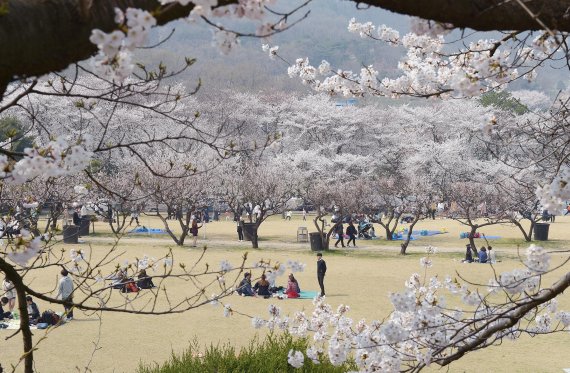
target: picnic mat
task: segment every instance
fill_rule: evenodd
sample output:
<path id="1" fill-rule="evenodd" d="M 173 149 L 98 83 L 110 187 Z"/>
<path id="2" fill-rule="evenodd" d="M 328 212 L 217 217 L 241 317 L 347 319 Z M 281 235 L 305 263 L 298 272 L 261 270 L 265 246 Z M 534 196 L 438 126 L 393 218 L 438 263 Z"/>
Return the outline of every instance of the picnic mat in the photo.
<path id="1" fill-rule="evenodd" d="M 164 229 L 154 228 L 149 228 L 143 226 L 137 227 L 127 233 L 139 233 L 158 234 L 163 234 L 167 233 Z"/>
<path id="2" fill-rule="evenodd" d="M 413 234 L 410 239 L 411 241 L 419 239 L 423 237 L 438 235 L 448 233 L 440 230 L 416 230 L 415 230 Z M 406 233 L 402 233 L 402 236 L 398 235 L 398 236 L 393 238 L 393 240 L 401 240 L 403 241 L 407 239 L 407 231 Z M 422 231 L 425 233 L 421 234 Z"/>
<path id="3" fill-rule="evenodd" d="M 314 299 L 318 294 L 318 292 L 316 291 L 301 291 L 300 294 L 301 295 L 297 298 L 286 298 L 289 299 Z M 283 292 L 278 293 L 278 294 L 284 297 L 286 296 L 282 293 Z"/>
<path id="4" fill-rule="evenodd" d="M 8 326 L 5 330 L 16 330 L 20 328 L 20 320 L 15 320 L 12 319 L 8 320 L 0 321 L 0 323 L 7 324 Z M 36 329 L 38 328 L 34 325 L 30 325 L 30 329 Z M 0 329 L 0 330 L 4 330 L 3 329 Z"/>

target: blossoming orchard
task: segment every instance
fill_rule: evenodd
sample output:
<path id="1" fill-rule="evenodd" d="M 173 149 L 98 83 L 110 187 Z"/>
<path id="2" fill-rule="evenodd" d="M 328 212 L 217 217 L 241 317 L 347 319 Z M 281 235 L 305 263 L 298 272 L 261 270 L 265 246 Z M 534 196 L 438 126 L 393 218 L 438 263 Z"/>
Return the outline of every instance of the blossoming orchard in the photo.
<path id="1" fill-rule="evenodd" d="M 541 0 L 399 0 L 128 0 L 0 0 L 0 272 L 2 276 L 0 327 L 0 371 L 22 372 L 305 371 L 412 372 L 445 368 L 451 371 L 569 372 L 570 287 L 570 156 L 568 43 L 570 0 Z M 230 346 L 226 354 L 215 355 L 216 346 Z M 274 347 L 277 340 L 288 340 L 286 347 Z"/>

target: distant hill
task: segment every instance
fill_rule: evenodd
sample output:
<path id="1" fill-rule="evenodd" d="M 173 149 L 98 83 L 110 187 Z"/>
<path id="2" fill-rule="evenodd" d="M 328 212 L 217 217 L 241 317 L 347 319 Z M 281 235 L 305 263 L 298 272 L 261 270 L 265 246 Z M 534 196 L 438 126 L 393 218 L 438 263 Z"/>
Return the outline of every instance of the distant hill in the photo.
<path id="1" fill-rule="evenodd" d="M 191 23 L 184 21 L 179 21 L 157 29 L 152 37 L 155 42 L 167 36 L 174 27 L 175 32 L 166 43 L 153 49 L 142 50 L 137 56 L 146 63 L 164 62 L 170 67 L 183 63 L 183 57 L 197 58 L 197 63 L 183 77 L 188 87 L 194 87 L 199 77 L 203 82 L 202 93 L 228 88 L 251 91 L 278 90 L 302 93 L 307 93 L 311 91 L 296 79 L 290 79 L 286 74 L 287 64 L 280 61 L 272 61 L 261 49 L 262 40 L 254 38 L 242 38 L 242 45 L 228 56 L 222 56 L 212 44 L 212 30 L 203 22 Z M 408 17 L 373 8 L 364 10 L 357 9 L 353 2 L 329 0 L 315 0 L 307 7 L 311 11 L 309 17 L 291 29 L 274 36 L 268 43 L 272 45 L 279 45 L 281 54 L 291 62 L 300 57 L 307 57 L 317 66 L 323 58 L 329 61 L 333 67 L 358 71 L 362 65 L 373 64 L 384 76 L 393 77 L 398 76 L 397 63 L 404 53 L 403 48 L 390 47 L 381 42 L 368 41 L 346 31 L 350 18 L 355 17 L 360 21 L 372 21 L 375 25 L 384 24 L 398 29 L 402 35 L 410 29 Z M 550 94 L 567 85 L 567 71 L 548 69 L 548 73 L 539 74 L 539 78 L 535 83 L 517 82 L 513 84 L 512 89 L 542 90 Z M 234 21 L 220 20 L 224 24 L 240 30 L 252 31 L 252 25 Z M 281 1 L 277 4 L 282 9 L 295 6 L 300 1 Z"/>

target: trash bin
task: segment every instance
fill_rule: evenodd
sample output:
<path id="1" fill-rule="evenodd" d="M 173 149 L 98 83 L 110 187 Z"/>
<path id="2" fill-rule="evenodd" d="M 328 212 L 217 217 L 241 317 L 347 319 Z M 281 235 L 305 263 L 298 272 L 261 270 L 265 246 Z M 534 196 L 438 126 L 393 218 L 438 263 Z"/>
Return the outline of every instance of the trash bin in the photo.
<path id="1" fill-rule="evenodd" d="M 549 226 L 551 224 L 545 223 L 536 223 L 534 227 L 534 240 L 541 241 L 546 241 L 548 240 Z"/>
<path id="2" fill-rule="evenodd" d="M 88 236 L 89 234 L 90 226 L 91 222 L 89 218 L 86 219 L 82 218 L 80 223 L 79 230 L 79 236 Z"/>
<path id="3" fill-rule="evenodd" d="M 312 232 L 310 233 L 309 233 L 311 249 L 313 251 L 322 251 L 323 249 L 323 245 L 321 233 L 317 232 Z"/>
<path id="4" fill-rule="evenodd" d="M 244 240 L 248 241 L 252 241 L 252 238 L 254 234 L 254 228 L 256 224 L 257 223 L 244 223 L 246 222 L 242 223 L 244 238 Z"/>
<path id="5" fill-rule="evenodd" d="M 75 225 L 67 225 L 63 227 L 63 242 L 65 243 L 72 244 L 76 244 L 78 243 L 78 239 L 79 231 L 80 227 Z"/>

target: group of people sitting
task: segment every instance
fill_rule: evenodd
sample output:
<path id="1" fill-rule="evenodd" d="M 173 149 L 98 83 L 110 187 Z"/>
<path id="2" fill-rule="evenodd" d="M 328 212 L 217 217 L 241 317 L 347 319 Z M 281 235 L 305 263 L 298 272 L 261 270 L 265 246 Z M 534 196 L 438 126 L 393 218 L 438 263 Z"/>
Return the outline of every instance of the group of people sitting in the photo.
<path id="1" fill-rule="evenodd" d="M 145 269 L 140 270 L 137 276 L 137 280 L 131 277 L 128 277 L 126 269 L 120 268 L 109 279 L 113 280 L 112 287 L 115 289 L 120 289 L 124 293 L 133 292 L 137 292 L 143 289 L 150 289 L 155 287 L 151 277 L 147 273 Z"/>
<path id="2" fill-rule="evenodd" d="M 259 280 L 252 287 L 251 278 L 251 272 L 246 272 L 242 280 L 235 291 L 242 296 L 260 296 L 265 298 L 269 298 L 275 294 L 281 293 L 288 298 L 298 298 L 301 291 L 298 282 L 293 274 L 289 274 L 287 288 L 283 288 L 282 286 L 278 287 L 268 281 L 266 275 L 262 274 Z"/>
<path id="3" fill-rule="evenodd" d="M 493 264 L 497 262 L 496 257 L 495 251 L 492 251 L 492 246 L 489 245 L 487 249 L 484 245 L 478 250 L 478 257 L 474 259 L 471 245 L 467 243 L 466 248 L 465 259 L 461 262 L 468 263 L 476 262 L 481 263 L 489 263 Z"/>
<path id="4" fill-rule="evenodd" d="M 41 315 L 38 307 L 31 296 L 26 296 L 27 309 L 30 323 L 32 325 L 37 325 L 40 321 Z M 7 319 L 13 319 L 16 315 L 10 307 L 10 300 L 6 297 L 2 297 L 0 300 L 0 321 Z"/>

